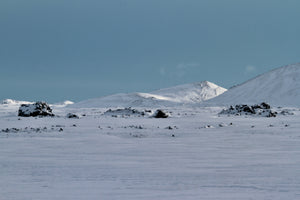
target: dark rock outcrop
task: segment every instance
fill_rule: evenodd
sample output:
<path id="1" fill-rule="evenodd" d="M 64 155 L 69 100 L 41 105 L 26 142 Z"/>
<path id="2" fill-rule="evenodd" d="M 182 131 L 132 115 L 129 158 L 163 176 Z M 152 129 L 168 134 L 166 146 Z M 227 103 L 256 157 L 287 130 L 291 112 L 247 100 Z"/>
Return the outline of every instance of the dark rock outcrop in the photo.
<path id="1" fill-rule="evenodd" d="M 153 115 L 154 118 L 167 118 L 170 116 L 168 114 L 161 110 L 157 110 Z"/>
<path id="2" fill-rule="evenodd" d="M 276 117 L 277 113 L 278 112 L 273 112 L 270 105 L 264 102 L 263 103 L 250 106 L 248 105 L 239 105 L 231 106 L 229 107 L 231 108 L 222 110 L 219 114 L 236 115 L 256 115 L 266 117 Z"/>
<path id="3" fill-rule="evenodd" d="M 53 115 L 52 110 L 49 105 L 45 102 L 37 102 L 33 104 L 22 104 L 19 109 L 18 112 L 18 116 L 25 117 L 34 117 L 41 116 L 39 117 L 50 116 L 54 116 L 54 113 Z"/>

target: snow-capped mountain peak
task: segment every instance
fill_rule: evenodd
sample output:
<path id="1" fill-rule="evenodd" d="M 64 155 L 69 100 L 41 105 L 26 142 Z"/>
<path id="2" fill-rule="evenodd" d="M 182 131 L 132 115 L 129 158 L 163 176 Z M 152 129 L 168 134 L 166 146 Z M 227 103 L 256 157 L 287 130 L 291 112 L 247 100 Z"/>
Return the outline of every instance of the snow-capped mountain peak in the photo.
<path id="1" fill-rule="evenodd" d="M 203 82 L 198 82 L 194 83 L 181 85 L 152 92 L 150 93 L 159 95 L 172 99 L 172 101 L 186 103 L 199 103 L 215 97 L 225 92 L 227 90 L 226 89 L 216 85 L 216 84 L 206 81 L 201 81 Z"/>
<path id="2" fill-rule="evenodd" d="M 87 100 L 80 102 L 70 106 L 71 107 L 143 107 L 164 106 L 168 107 L 183 104 L 199 103 L 215 97 L 221 94 L 227 90 L 212 83 L 207 81 L 202 82 L 180 85 L 173 87 L 162 89 L 148 93 L 139 93 L 119 94 Z"/>

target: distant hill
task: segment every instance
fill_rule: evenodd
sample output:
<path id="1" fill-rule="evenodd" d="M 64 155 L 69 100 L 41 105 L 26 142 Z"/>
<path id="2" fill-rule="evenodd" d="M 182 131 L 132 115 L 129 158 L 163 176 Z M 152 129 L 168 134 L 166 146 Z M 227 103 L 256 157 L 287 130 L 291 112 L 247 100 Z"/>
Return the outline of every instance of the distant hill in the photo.
<path id="1" fill-rule="evenodd" d="M 300 63 L 278 68 L 258 76 L 244 83 L 229 89 L 228 91 L 217 97 L 206 102 L 204 104 L 219 105 L 244 104 L 251 104 L 263 102 L 267 102 L 272 105 L 281 106 L 300 106 Z"/>
<path id="2" fill-rule="evenodd" d="M 195 103 L 200 103 L 204 101 L 215 97 L 221 94 L 227 90 L 208 81 L 204 81 L 198 83 L 186 84 L 164 89 L 159 90 L 148 93 L 137 93 L 121 94 L 117 94 L 109 96 L 86 100 L 69 106 L 70 107 L 78 108 L 105 107 L 145 107 L 162 106 L 166 106 L 166 107 L 179 105 Z"/>

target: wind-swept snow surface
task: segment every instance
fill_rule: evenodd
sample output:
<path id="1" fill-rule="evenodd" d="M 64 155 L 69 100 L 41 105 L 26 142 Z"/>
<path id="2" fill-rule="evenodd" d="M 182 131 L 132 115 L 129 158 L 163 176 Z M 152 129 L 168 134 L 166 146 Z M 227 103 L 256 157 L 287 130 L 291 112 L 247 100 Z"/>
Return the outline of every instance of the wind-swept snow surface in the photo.
<path id="1" fill-rule="evenodd" d="M 300 64 L 293 64 L 276 69 L 261 75 L 242 84 L 232 88 L 223 94 L 207 102 L 210 103 L 220 105 L 245 104 L 255 104 L 263 102 L 267 102 L 272 105 L 281 106 L 300 106 Z"/>
<path id="2" fill-rule="evenodd" d="M 21 118 L 17 117 L 14 109 L 0 111 L 0 200 L 29 200 L 33 199 L 52 200 L 92 200 L 107 199 L 120 200 L 193 200 L 198 199 L 225 200 L 269 200 L 299 200 L 300 194 L 300 132 L 299 109 L 289 109 L 295 114 L 285 116 L 281 115 L 275 118 L 265 118 L 234 116 L 217 116 L 222 108 L 168 108 L 167 111 L 173 114 L 165 119 L 158 119 L 136 115 L 126 116 L 120 116 L 102 115 L 108 109 L 78 109 L 58 108 L 54 114 L 58 117 L 44 118 Z M 71 111 L 79 117 L 70 119 L 64 116 Z"/>
<path id="3" fill-rule="evenodd" d="M 109 96 L 87 100 L 71 105 L 71 107 L 75 108 L 108 107 L 142 107 L 165 106 L 167 107 L 172 106 L 186 104 L 195 103 L 199 103 L 204 101 L 215 97 L 225 92 L 227 90 L 214 84 L 207 81 L 202 81 L 204 82 L 181 85 L 170 88 L 163 89 L 156 91 L 148 93 L 139 93 L 121 94 L 117 94 Z"/>

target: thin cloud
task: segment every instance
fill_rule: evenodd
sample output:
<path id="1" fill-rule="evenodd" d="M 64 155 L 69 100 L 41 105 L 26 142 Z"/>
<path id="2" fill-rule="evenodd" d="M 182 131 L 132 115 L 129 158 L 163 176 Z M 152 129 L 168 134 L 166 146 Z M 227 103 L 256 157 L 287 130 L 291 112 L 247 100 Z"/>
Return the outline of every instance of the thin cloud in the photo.
<path id="1" fill-rule="evenodd" d="M 247 74 L 252 73 L 256 71 L 256 67 L 252 65 L 247 65 L 245 68 L 245 73 Z"/>

